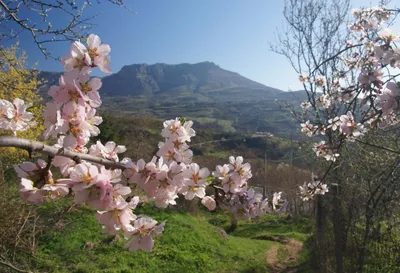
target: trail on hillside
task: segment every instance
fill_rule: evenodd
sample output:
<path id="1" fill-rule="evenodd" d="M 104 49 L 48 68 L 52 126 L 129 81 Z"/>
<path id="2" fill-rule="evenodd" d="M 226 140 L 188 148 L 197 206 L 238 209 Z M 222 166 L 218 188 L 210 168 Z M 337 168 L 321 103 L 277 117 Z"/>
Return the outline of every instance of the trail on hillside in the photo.
<path id="1" fill-rule="evenodd" d="M 297 272 L 296 268 L 289 266 L 297 262 L 298 256 L 301 251 L 303 247 L 303 243 L 300 242 L 294 239 L 276 239 L 272 241 L 277 241 L 281 244 L 274 244 L 266 253 L 266 257 L 267 263 L 271 266 L 272 270 L 271 273 L 293 273 Z"/>

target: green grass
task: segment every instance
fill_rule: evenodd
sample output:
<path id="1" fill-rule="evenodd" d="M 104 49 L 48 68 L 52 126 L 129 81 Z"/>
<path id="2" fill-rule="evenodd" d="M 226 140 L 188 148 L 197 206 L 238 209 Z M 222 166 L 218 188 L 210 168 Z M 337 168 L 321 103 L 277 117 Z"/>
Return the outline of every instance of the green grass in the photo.
<path id="1" fill-rule="evenodd" d="M 232 120 L 220 119 L 213 118 L 209 117 L 191 117 L 188 119 L 191 119 L 198 122 L 203 125 L 216 123 L 217 124 L 221 127 L 222 131 L 227 132 L 234 132 L 237 130 L 232 126 L 233 122 Z M 198 115 L 198 111 L 196 111 L 197 116 Z M 205 112 L 205 114 L 208 114 L 208 112 Z"/>
<path id="2" fill-rule="evenodd" d="M 231 235 L 240 237 L 244 237 L 256 239 L 261 239 L 271 237 L 281 237 L 292 238 L 297 240 L 301 242 L 305 242 L 311 235 L 311 231 L 306 222 L 302 220 L 294 220 L 278 219 L 278 217 L 273 215 L 267 215 L 253 222 L 247 222 L 241 223 L 235 231 L 231 233 Z"/>
<path id="3" fill-rule="evenodd" d="M 212 156 L 219 159 L 223 159 L 228 160 L 229 158 L 232 154 L 232 152 L 228 151 L 218 151 L 210 150 L 212 151 L 207 151 L 203 154 L 207 156 Z"/>
<path id="4" fill-rule="evenodd" d="M 301 242 L 304 242 L 309 239 L 312 234 L 312 231 L 308 219 L 291 219 L 286 216 L 282 216 L 266 214 L 265 216 L 248 221 L 239 221 L 238 228 L 229 234 L 233 236 L 263 240 L 268 237 L 287 238 L 295 239 Z M 228 213 L 208 214 L 204 214 L 204 216 L 208 222 L 214 225 L 228 230 L 230 225 Z"/>
<path id="5" fill-rule="evenodd" d="M 147 208 L 144 212 L 151 210 L 151 216 L 160 221 L 167 220 L 165 231 L 156 241 L 154 250 L 150 253 L 136 252 L 129 252 L 123 248 L 123 242 L 115 243 L 104 243 L 104 239 L 109 238 L 107 234 L 102 234 L 101 229 L 94 216 L 93 212 L 87 209 L 82 208 L 64 215 L 63 221 L 67 225 L 61 230 L 53 228 L 40 235 L 36 262 L 35 266 L 39 272 L 268 272 L 268 267 L 265 262 L 265 252 L 273 244 L 267 241 L 231 236 L 227 239 L 221 235 L 221 229 L 202 219 L 178 211 L 151 209 Z M 84 246 L 88 242 L 94 243 L 94 247 L 90 249 Z"/>
<path id="6" fill-rule="evenodd" d="M 271 240 L 276 241 L 273 243 L 279 245 L 278 259 L 284 262 L 287 258 L 287 253 L 283 243 L 285 240 L 294 239 L 302 243 L 303 243 L 303 248 L 296 259 L 289 263 L 288 265 L 295 268 L 300 272 L 309 273 L 314 273 L 312 259 L 312 249 L 313 243 L 312 232 L 312 228 L 308 219 L 294 219 L 284 215 L 280 217 L 277 215 L 266 214 L 265 216 L 248 221 L 239 221 L 237 229 L 229 233 L 229 235 L 237 237 L 249 238 L 255 240 Z M 228 214 L 220 211 L 219 213 L 203 214 L 203 218 L 207 220 L 211 224 L 229 230 L 230 226 L 230 219 Z"/>

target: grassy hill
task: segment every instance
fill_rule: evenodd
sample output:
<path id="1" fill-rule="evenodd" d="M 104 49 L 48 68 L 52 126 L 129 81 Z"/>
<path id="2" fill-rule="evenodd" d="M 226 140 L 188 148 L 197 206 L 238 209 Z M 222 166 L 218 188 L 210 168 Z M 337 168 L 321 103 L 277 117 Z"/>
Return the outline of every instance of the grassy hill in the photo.
<path id="1" fill-rule="evenodd" d="M 305 242 L 310 236 L 308 222 L 268 216 L 251 222 L 240 222 L 237 230 L 226 235 L 230 223 L 229 216 L 222 212 L 208 213 L 200 204 L 188 209 L 183 202 L 176 208 L 162 210 L 148 206 L 137 209 L 134 213 L 150 215 L 159 221 L 167 221 L 165 232 L 157 240 L 153 253 L 131 253 L 123 248 L 123 243 L 101 232 L 101 228 L 94 216 L 94 212 L 86 207 L 74 206 L 69 198 L 38 208 L 25 204 L 19 199 L 15 174 L 11 167 L 4 175 L 0 171 L 0 218 L 7 217 L 7 225 L 0 225 L 0 238 L 7 239 L 0 242 L 0 249 L 6 260 L 0 257 L 0 272 L 17 272 L 7 265 L 9 259 L 23 271 L 28 269 L 34 272 L 268 272 L 284 272 L 275 270 L 301 264 L 309 258 L 308 250 L 301 251 L 298 243 L 296 252 L 289 249 L 291 242 Z M 195 126 L 197 135 L 190 144 L 194 150 L 196 163 L 213 169 L 216 164 L 225 164 L 229 155 L 242 155 L 255 166 L 263 164 L 264 150 L 268 153 L 269 159 L 282 160 L 287 159 L 291 148 L 290 142 L 281 138 L 264 135 L 260 137 L 241 133 L 199 129 Z M 142 157 L 149 160 L 156 151 L 157 143 L 162 140 L 160 133 L 163 121 L 151 118 L 115 117 L 105 114 L 99 138 L 103 141 L 113 140 L 120 144 L 126 144 L 128 149 L 124 156 L 128 156 L 135 160 Z M 254 171 L 254 181 L 264 181 L 262 172 Z M 268 184 L 270 188 L 275 190 L 272 183 L 283 183 L 270 175 L 272 180 Z M 17 217 L 10 215 L 10 209 Z"/>
<path id="2" fill-rule="evenodd" d="M 154 251 L 150 253 L 138 252 L 129 252 L 123 248 L 123 243 L 101 232 L 101 228 L 94 216 L 94 211 L 84 207 L 72 207 L 58 220 L 54 226 L 50 227 L 38 237 L 38 246 L 32 266 L 39 272 L 147 272 L 277 272 L 272 270 L 274 265 L 267 263 L 268 250 L 273 246 L 283 246 L 279 242 L 257 238 L 261 234 L 274 234 L 299 239 L 303 241 L 309 237 L 309 229 L 306 222 L 292 222 L 283 220 L 281 224 L 278 218 L 269 216 L 257 220 L 253 222 L 241 221 L 237 231 L 227 235 L 222 228 L 226 226 L 229 219 L 227 215 L 221 211 L 217 213 L 209 213 L 202 210 L 195 216 L 181 210 L 173 209 L 162 210 L 149 206 L 136 209 L 136 214 L 144 213 L 150 215 L 159 221 L 167 221 L 165 231 L 156 241 Z M 41 209 L 40 215 L 50 217 L 55 209 L 68 208 L 70 204 L 64 201 L 49 205 Z M 292 261 L 293 265 L 303 262 L 304 258 L 299 253 L 298 259 Z M 285 260 L 285 255 L 281 253 L 280 260 Z M 285 231 L 294 230 L 291 234 Z"/>

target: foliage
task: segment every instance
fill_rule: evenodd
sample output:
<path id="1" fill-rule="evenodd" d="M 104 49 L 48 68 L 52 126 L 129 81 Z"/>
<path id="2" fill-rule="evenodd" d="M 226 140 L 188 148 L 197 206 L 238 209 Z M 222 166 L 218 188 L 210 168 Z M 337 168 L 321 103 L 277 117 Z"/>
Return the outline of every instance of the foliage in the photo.
<path id="1" fill-rule="evenodd" d="M 31 102 L 34 105 L 28 110 L 34 114 L 34 119 L 38 124 L 25 131 L 18 132 L 18 137 L 37 140 L 44 129 L 42 113 L 43 111 L 42 99 L 38 93 L 38 86 L 41 82 L 38 78 L 38 71 L 27 68 L 27 58 L 26 53 L 18 48 L 18 43 L 7 48 L 1 47 L 0 50 L 0 99 L 4 99 L 12 101 L 16 98 L 21 98 L 27 103 Z M 0 148 L 0 156 L 4 162 L 15 163 L 28 156 L 26 151 L 11 147 L 9 148 Z M 11 135 L 10 131 L 1 130 L 0 135 Z"/>

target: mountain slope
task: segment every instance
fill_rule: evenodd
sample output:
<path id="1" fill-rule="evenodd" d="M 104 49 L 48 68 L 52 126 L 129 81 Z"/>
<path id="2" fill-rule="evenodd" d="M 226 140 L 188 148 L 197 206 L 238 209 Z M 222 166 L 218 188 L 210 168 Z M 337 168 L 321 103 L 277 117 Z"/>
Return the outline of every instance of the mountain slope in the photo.
<path id="1" fill-rule="evenodd" d="M 148 65 L 144 64 L 136 64 L 125 66 L 118 72 L 102 79 L 103 84 L 100 91 L 104 103 L 99 110 L 115 115 L 134 116 L 150 116 L 162 119 L 174 118 L 178 116 L 185 116 L 196 121 L 199 125 L 217 130 L 229 131 L 268 132 L 285 137 L 291 135 L 297 128 L 288 111 L 277 106 L 275 100 L 286 101 L 293 105 L 298 106 L 306 97 L 304 91 L 292 92 L 286 92 L 266 86 L 248 79 L 236 73 L 223 69 L 211 62 L 204 62 L 195 64 L 179 64 L 175 65 L 161 64 Z M 51 85 L 58 84 L 58 78 L 62 72 L 41 72 L 40 76 L 48 82 L 41 87 L 41 94 L 46 100 L 48 90 Z"/>

